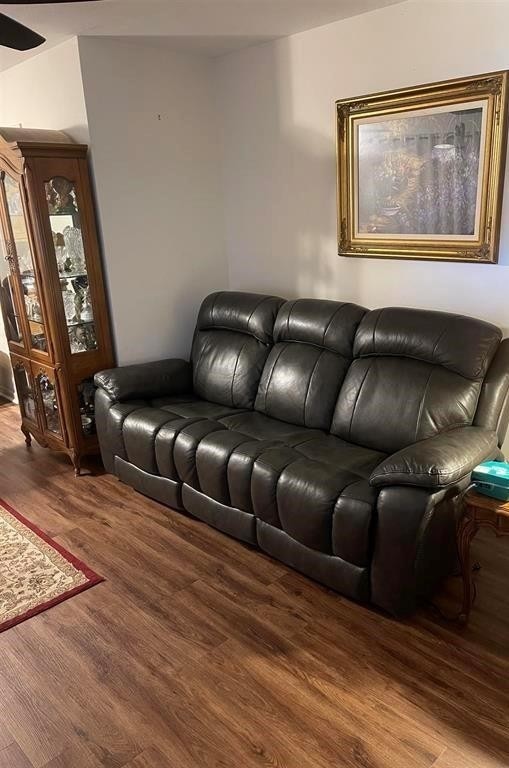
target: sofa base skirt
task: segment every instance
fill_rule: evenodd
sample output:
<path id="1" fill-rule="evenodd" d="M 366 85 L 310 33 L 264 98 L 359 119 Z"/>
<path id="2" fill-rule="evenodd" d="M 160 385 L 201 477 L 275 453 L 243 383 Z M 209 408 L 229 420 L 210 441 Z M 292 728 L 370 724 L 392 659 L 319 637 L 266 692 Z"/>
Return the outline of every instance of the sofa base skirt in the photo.
<path id="1" fill-rule="evenodd" d="M 186 484 L 182 485 L 182 504 L 188 513 L 211 526 L 239 540 L 256 545 L 256 524 L 254 516 L 238 509 L 221 504 Z"/>
<path id="2" fill-rule="evenodd" d="M 301 544 L 282 530 L 262 521 L 256 520 L 258 546 L 266 553 L 305 575 L 346 596 L 360 602 L 368 602 L 370 598 L 370 577 L 369 568 L 358 567 L 336 556 L 330 555 L 313 550 Z"/>
<path id="3" fill-rule="evenodd" d="M 129 462 L 115 455 L 114 464 L 115 474 L 120 480 L 141 493 L 171 508 L 182 510 L 183 508 L 181 490 L 181 484 L 170 479 L 148 473 Z"/>

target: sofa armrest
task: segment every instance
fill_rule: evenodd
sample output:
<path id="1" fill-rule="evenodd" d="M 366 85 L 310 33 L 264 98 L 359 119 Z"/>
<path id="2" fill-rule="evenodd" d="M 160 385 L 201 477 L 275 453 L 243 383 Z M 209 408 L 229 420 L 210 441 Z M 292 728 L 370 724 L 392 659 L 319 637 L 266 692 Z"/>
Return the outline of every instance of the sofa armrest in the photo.
<path id="1" fill-rule="evenodd" d="M 183 394 L 192 391 L 192 371 L 190 363 L 182 359 L 167 359 L 160 361 L 126 366 L 102 371 L 96 374 L 94 378 L 95 385 L 106 392 L 112 401 L 123 401 L 140 398 L 153 398 L 162 396 Z"/>
<path id="2" fill-rule="evenodd" d="M 370 485 L 377 487 L 407 485 L 429 488 L 442 488 L 457 482 L 467 475 L 481 462 L 498 457 L 499 453 L 496 432 L 479 427 L 466 426 L 448 431 L 409 446 L 388 457 L 375 468 L 370 477 Z"/>

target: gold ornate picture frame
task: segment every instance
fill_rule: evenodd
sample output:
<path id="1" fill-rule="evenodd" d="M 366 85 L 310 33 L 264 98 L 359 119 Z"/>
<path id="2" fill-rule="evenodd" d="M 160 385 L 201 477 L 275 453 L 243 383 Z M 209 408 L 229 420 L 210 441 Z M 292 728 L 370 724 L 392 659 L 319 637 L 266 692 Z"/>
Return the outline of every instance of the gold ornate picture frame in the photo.
<path id="1" fill-rule="evenodd" d="M 497 263 L 507 135 L 507 71 L 503 71 L 349 99 L 336 102 L 337 118 L 338 253 L 347 256 L 424 259 Z"/>

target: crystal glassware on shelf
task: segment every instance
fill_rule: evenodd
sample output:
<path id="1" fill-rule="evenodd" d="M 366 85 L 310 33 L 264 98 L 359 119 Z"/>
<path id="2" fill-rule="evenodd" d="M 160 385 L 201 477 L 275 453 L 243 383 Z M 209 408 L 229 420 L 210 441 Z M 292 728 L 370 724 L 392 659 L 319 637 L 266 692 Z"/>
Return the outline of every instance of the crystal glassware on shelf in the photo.
<path id="1" fill-rule="evenodd" d="M 55 433 L 60 433 L 60 422 L 57 399 L 54 385 L 46 375 L 40 374 L 38 377 L 39 386 L 41 394 L 44 413 L 48 430 Z"/>
<path id="2" fill-rule="evenodd" d="M 67 258 L 64 238 L 63 235 L 64 234 L 52 232 L 53 236 L 57 265 L 59 273 L 62 274 L 65 270 L 65 263 Z"/>
<path id="3" fill-rule="evenodd" d="M 81 309 L 81 318 L 83 322 L 88 322 L 93 320 L 93 311 L 90 296 L 90 290 L 87 286 L 87 288 L 83 290 L 83 303 Z"/>
<path id="4" fill-rule="evenodd" d="M 79 333 L 82 327 L 78 326 L 75 328 L 71 328 L 69 334 L 71 351 L 73 354 L 77 353 L 86 352 L 87 348 L 84 336 L 82 333 Z"/>
<path id="5" fill-rule="evenodd" d="M 32 392 L 24 396 L 22 400 L 24 410 L 27 417 L 33 421 L 37 419 L 35 403 Z"/>
<path id="6" fill-rule="evenodd" d="M 28 297 L 27 302 L 27 313 L 30 319 L 36 322 L 42 322 L 42 317 L 41 308 L 37 296 L 33 297 Z"/>
<path id="7" fill-rule="evenodd" d="M 75 293 L 67 287 L 62 292 L 62 296 L 64 305 L 64 309 L 65 315 L 67 322 L 72 322 L 75 318 L 76 314 L 75 299 Z"/>
<path id="8" fill-rule="evenodd" d="M 74 271 L 78 273 L 82 272 L 86 272 L 85 256 L 81 231 L 79 228 L 67 226 L 63 232 L 63 236 L 67 255 L 70 259 L 72 263 Z"/>
<path id="9" fill-rule="evenodd" d="M 86 323 L 82 325 L 80 324 L 69 328 L 69 336 L 71 351 L 73 353 L 77 353 L 96 350 L 97 348 L 97 342 L 94 325 L 90 323 Z"/>

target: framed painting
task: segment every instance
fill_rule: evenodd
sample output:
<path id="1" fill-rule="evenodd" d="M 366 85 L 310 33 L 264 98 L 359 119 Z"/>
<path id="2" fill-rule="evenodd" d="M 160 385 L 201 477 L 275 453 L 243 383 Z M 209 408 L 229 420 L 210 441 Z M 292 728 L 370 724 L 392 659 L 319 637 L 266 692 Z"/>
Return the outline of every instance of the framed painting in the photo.
<path id="1" fill-rule="evenodd" d="M 337 101 L 338 249 L 340 255 L 351 256 L 452 260 L 497 263 L 507 132 L 507 71 Z"/>

